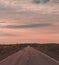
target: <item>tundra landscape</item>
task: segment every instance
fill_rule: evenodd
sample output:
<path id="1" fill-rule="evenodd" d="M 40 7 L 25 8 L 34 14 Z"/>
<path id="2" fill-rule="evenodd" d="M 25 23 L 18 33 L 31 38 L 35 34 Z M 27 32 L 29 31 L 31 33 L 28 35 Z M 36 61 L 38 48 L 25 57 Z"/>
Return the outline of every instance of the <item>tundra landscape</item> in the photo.
<path id="1" fill-rule="evenodd" d="M 0 0 L 0 65 L 55 65 L 59 65 L 59 0 Z M 11 64 L 10 63 L 11 61 Z"/>
<path id="2" fill-rule="evenodd" d="M 10 55 L 11 55 L 24 48 L 28 46 L 30 46 L 42 52 L 55 59 L 59 61 L 59 44 L 53 44 L 49 43 L 51 44 L 16 44 L 4 45 L 0 45 L 0 61 L 9 56 Z"/>

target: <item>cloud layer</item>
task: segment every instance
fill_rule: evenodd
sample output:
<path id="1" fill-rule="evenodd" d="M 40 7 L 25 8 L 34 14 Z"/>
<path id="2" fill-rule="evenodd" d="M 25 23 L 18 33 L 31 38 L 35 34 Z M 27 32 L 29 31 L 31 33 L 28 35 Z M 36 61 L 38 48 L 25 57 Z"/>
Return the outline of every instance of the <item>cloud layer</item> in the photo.
<path id="1" fill-rule="evenodd" d="M 38 4 L 42 3 L 46 3 L 50 1 L 51 0 L 33 0 L 34 3 Z"/>
<path id="2" fill-rule="evenodd" d="M 52 13 L 56 14 L 55 13 L 59 14 L 59 6 L 58 2 L 59 4 L 59 0 L 1 0 L 0 3 L 0 12 L 5 13 L 3 12 L 8 13 L 15 13 L 28 12 L 40 12 L 42 15 L 42 13 L 47 14 L 48 12 L 48 14 Z M 49 3 L 48 4 L 48 2 L 49 2 Z M 37 6 L 37 4 L 38 4 L 38 5 Z"/>
<path id="3" fill-rule="evenodd" d="M 59 0 L 0 0 L 0 42 L 3 43 L 10 43 L 25 42 L 59 42 L 58 38 L 59 40 Z"/>
<path id="4" fill-rule="evenodd" d="M 34 24 L 22 25 L 12 25 L 0 26 L 2 28 L 13 28 L 11 29 L 20 28 L 30 28 L 41 27 L 51 26 L 52 25 L 47 23 L 45 24 Z"/>

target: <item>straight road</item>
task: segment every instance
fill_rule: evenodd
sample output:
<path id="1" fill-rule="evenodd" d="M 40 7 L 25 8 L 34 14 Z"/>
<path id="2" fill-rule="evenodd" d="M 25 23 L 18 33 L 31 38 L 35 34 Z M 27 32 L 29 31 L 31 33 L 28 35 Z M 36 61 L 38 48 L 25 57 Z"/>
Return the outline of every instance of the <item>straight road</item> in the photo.
<path id="1" fill-rule="evenodd" d="M 24 49 L 17 52 L 8 57 L 0 62 L 0 65 L 59 65 L 59 62 L 50 57 L 43 53 L 29 46 L 25 48 Z"/>

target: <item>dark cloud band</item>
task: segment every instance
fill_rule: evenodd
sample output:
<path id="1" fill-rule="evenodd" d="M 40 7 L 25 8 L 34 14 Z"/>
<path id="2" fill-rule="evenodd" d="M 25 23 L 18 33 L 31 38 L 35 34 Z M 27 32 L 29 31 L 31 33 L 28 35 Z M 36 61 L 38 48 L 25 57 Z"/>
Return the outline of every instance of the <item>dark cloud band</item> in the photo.
<path id="1" fill-rule="evenodd" d="M 42 3 L 46 3 L 50 1 L 51 0 L 33 0 L 33 2 L 37 4 Z"/>
<path id="2" fill-rule="evenodd" d="M 38 27 L 42 27 L 51 26 L 51 24 L 49 23 L 45 23 L 47 24 L 35 24 L 23 25 L 8 25 L 4 27 L 7 28 L 14 28 L 12 29 L 17 28 L 31 28 Z"/>

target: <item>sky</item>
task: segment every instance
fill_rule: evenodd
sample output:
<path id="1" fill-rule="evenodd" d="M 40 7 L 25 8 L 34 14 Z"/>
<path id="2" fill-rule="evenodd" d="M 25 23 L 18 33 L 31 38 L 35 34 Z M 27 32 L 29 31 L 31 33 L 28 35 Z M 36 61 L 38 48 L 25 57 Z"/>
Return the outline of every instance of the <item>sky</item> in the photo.
<path id="1" fill-rule="evenodd" d="M 28 42 L 43 43 L 52 42 L 59 43 L 59 0 L 0 0 L 0 44 L 4 43 L 4 44 L 8 43 L 7 44 L 11 43 L 9 44 L 20 43 L 28 43 L 26 42 L 30 43 Z"/>

